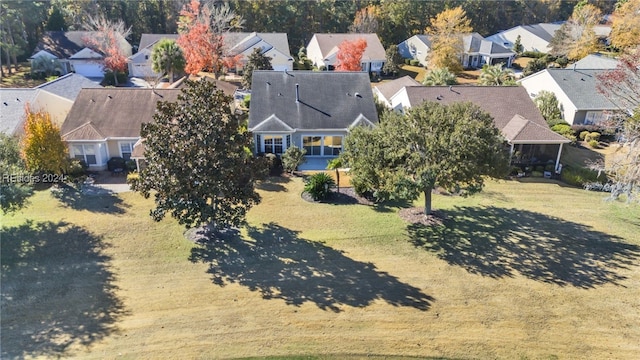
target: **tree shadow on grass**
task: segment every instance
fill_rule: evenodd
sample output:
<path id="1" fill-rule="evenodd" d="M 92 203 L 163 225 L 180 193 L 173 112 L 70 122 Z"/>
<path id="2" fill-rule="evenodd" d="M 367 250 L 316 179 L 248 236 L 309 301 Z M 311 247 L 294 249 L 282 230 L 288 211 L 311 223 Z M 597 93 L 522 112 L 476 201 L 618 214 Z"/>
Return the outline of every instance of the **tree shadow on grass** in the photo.
<path id="1" fill-rule="evenodd" d="M 257 189 L 271 192 L 287 192 L 287 188 L 284 186 L 291 181 L 289 177 L 283 176 L 271 176 L 266 179 L 262 181 L 260 181 L 256 184 Z"/>
<path id="2" fill-rule="evenodd" d="M 282 299 L 289 305 L 299 306 L 306 302 L 314 303 L 319 309 L 340 312 L 343 306 L 366 307 L 376 300 L 383 300 L 394 306 L 405 306 L 427 311 L 434 299 L 417 288 L 401 282 L 395 277 L 385 272 L 377 271 L 373 264 L 356 261 L 347 257 L 341 252 L 317 242 L 310 241 L 299 237 L 298 232 L 287 229 L 273 223 L 268 223 L 259 228 L 249 227 L 247 239 L 242 238 L 237 231 L 210 234 L 193 249 L 190 257 L 190 261 L 209 263 L 209 271 L 215 284 L 222 286 L 228 283 L 236 283 L 247 287 L 252 291 L 259 291 L 264 299 Z"/>
<path id="3" fill-rule="evenodd" d="M 51 191 L 52 196 L 59 200 L 64 206 L 76 210 L 85 210 L 98 213 L 120 214 L 124 214 L 128 205 L 111 191 L 100 188 L 94 186 L 86 187 L 81 191 L 71 186 L 63 185 L 58 188 L 52 188 Z"/>
<path id="4" fill-rule="evenodd" d="M 80 227 L 61 222 L 29 222 L 15 227 L 2 227 L 0 235 L 2 239 L 0 244 L 2 273 L 1 308 L 1 326 L 2 344 L 1 355 L 2 359 L 33 357 L 55 358 L 68 355 L 69 347 L 76 344 L 87 346 L 107 336 L 116 330 L 114 324 L 125 313 L 122 302 L 115 294 L 114 275 L 110 269 L 110 257 L 103 252 L 108 247 L 101 239 Z"/>
<path id="5" fill-rule="evenodd" d="M 460 266 L 472 273 L 494 278 L 509 277 L 519 274 L 533 280 L 564 286 L 573 286 L 586 289 L 610 283 L 618 285 L 627 278 L 618 271 L 633 267 L 640 258 L 640 246 L 626 243 L 621 238 L 593 230 L 586 226 L 526 210 L 489 207 L 459 207 L 444 212 L 445 220 L 442 226 L 428 226 L 413 224 L 408 226 L 408 234 L 414 245 L 432 252 L 450 264 Z"/>

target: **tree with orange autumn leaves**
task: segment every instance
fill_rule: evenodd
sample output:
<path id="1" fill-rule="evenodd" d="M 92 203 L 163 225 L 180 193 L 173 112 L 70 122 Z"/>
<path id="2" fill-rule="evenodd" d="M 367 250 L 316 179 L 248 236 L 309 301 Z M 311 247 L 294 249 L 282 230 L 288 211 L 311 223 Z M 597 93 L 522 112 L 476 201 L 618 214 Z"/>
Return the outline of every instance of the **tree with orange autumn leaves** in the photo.
<path id="1" fill-rule="evenodd" d="M 32 111 L 27 104 L 25 108 L 26 118 L 24 126 L 24 135 L 21 142 L 22 148 L 22 156 L 26 166 L 29 171 L 35 173 L 39 172 L 43 173 L 58 174 L 62 174 L 68 163 L 68 152 L 67 147 L 61 136 L 59 127 L 52 121 L 49 113 L 42 111 Z"/>
<path id="2" fill-rule="evenodd" d="M 122 20 L 114 22 L 109 21 L 103 16 L 93 17 L 89 16 L 87 25 L 85 23 L 85 28 L 90 31 L 90 35 L 84 37 L 83 41 L 92 48 L 104 54 L 104 68 L 113 73 L 116 87 L 118 84 L 117 73 L 127 72 L 128 68 L 128 61 L 127 56 L 131 54 L 125 54 L 121 43 L 125 38 L 131 34 L 131 27 L 127 28 Z"/>
<path id="3" fill-rule="evenodd" d="M 223 68 L 234 68 L 240 61 L 242 56 L 226 54 L 224 39 L 225 33 L 232 29 L 241 27 L 243 20 L 232 11 L 227 4 L 216 7 L 211 7 L 201 4 L 198 0 L 193 0 L 181 10 L 178 25 L 179 37 L 177 42 L 183 50 L 186 61 L 185 71 L 190 74 L 197 75 L 200 71 L 207 70 L 219 75 Z"/>
<path id="4" fill-rule="evenodd" d="M 361 60 L 367 45 L 366 39 L 360 38 L 353 41 L 346 40 L 338 45 L 337 60 L 336 71 L 362 71 Z"/>

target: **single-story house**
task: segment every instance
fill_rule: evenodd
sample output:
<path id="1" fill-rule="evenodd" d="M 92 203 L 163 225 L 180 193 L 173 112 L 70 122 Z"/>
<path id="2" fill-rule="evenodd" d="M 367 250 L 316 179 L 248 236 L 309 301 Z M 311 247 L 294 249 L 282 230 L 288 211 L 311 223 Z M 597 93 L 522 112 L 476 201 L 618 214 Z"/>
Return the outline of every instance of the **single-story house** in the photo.
<path id="1" fill-rule="evenodd" d="M 294 146 L 305 149 L 307 162 L 300 168 L 304 170 L 314 170 L 325 169 L 328 160 L 337 157 L 342 150 L 343 141 L 350 129 L 356 126 L 376 126 L 378 118 L 368 74 L 364 72 L 325 72 L 303 71 L 284 72 L 268 71 L 255 71 L 253 75 L 248 127 L 254 136 L 255 154 L 266 153 L 283 154 L 289 147 Z"/>
<path id="2" fill-rule="evenodd" d="M 487 37 L 484 39 L 491 41 L 509 49 L 512 49 L 519 35 L 521 37 L 520 41 L 523 47 L 523 51 L 531 51 L 545 53 L 549 52 L 550 49 L 549 44 L 555 33 L 561 26 L 562 22 L 557 23 L 543 23 L 528 25 L 522 25 L 514 27 L 510 29 L 501 31 L 493 35 Z"/>
<path id="3" fill-rule="evenodd" d="M 405 87 L 410 86 L 421 86 L 422 84 L 415 80 L 409 75 L 403 77 L 386 82 L 384 82 L 378 85 L 374 86 L 373 93 L 376 99 L 388 107 L 391 107 L 391 99 L 393 95 L 394 95 Z"/>
<path id="4" fill-rule="evenodd" d="M 515 52 L 501 45 L 485 39 L 478 33 L 473 33 L 463 36 L 464 51 L 461 59 L 463 67 L 468 68 L 482 68 L 485 64 L 490 65 L 494 65 L 500 63 L 504 63 L 506 67 L 511 67 L 512 63 L 516 56 Z"/>
<path id="5" fill-rule="evenodd" d="M 82 88 L 102 88 L 99 84 L 81 75 L 71 73 L 58 78 L 38 86 L 32 89 L 18 89 L 6 88 L 0 89 L 0 98 L 2 103 L 0 107 L 0 132 L 10 135 L 17 135 L 21 134 L 25 118 L 25 107 L 28 103 L 31 111 L 45 111 L 49 113 L 53 122 L 59 126 L 62 124 L 72 106 L 75 99 Z"/>
<path id="6" fill-rule="evenodd" d="M 240 65 L 238 66 L 240 70 L 249 56 L 255 48 L 260 48 L 262 53 L 266 56 L 271 58 L 272 69 L 281 71 L 293 69 L 293 58 L 290 54 L 288 38 L 286 33 L 229 32 L 224 35 L 224 40 L 225 52 L 229 55 L 234 56 L 241 55 Z M 165 39 L 177 40 L 180 35 L 174 34 L 142 34 L 138 52 L 129 57 L 129 72 L 130 76 L 143 78 L 148 77 L 156 78 L 160 75 L 152 71 L 152 66 L 151 57 L 153 48 L 160 40 Z"/>
<path id="7" fill-rule="evenodd" d="M 504 63 L 507 67 L 511 67 L 512 61 L 515 59 L 516 53 L 508 48 L 485 39 L 479 33 L 463 34 L 463 53 L 461 57 L 461 62 L 464 68 L 480 68 L 486 64 L 493 65 L 499 63 Z M 403 58 L 418 60 L 423 66 L 428 66 L 427 57 L 432 45 L 429 35 L 414 35 L 398 45 L 399 52 Z"/>
<path id="8" fill-rule="evenodd" d="M 361 63 L 361 70 L 367 72 L 374 72 L 378 73 L 382 71 L 383 66 L 386 61 L 386 52 L 376 33 L 337 33 L 333 34 L 321 33 L 315 33 L 306 47 L 308 57 L 319 69 L 322 65 L 331 71 L 337 64 L 337 60 L 338 46 L 344 41 L 348 41 L 352 42 L 362 38 L 366 41 L 367 46 L 362 56 Z"/>
<path id="9" fill-rule="evenodd" d="M 427 55 L 430 50 L 432 46 L 431 41 L 429 35 L 423 34 L 417 34 L 419 35 L 414 35 L 409 38 L 398 44 L 398 49 L 399 53 L 403 58 L 408 59 L 413 59 L 418 60 L 420 64 L 426 67 L 428 65 L 427 60 Z"/>
<path id="10" fill-rule="evenodd" d="M 33 60 L 43 56 L 50 60 L 58 60 L 61 66 L 60 71 L 62 75 L 72 72 L 88 77 L 102 78 L 104 74 L 104 55 L 88 44 L 86 40 L 98 33 L 87 31 L 48 31 L 43 34 L 42 38 L 36 47 L 30 59 L 33 65 Z M 125 57 L 132 55 L 132 46 L 119 34 L 118 43 Z"/>
<path id="11" fill-rule="evenodd" d="M 513 164 L 544 164 L 552 160 L 558 168 L 563 145 L 571 141 L 550 130 L 545 120 L 536 106 L 528 95 L 526 89 L 516 86 L 489 87 L 469 86 L 411 86 L 404 88 L 391 98 L 392 107 L 400 112 L 427 101 L 431 101 L 447 104 L 455 102 L 471 102 L 477 105 L 493 117 L 495 126 L 501 131 L 510 149 Z"/>
<path id="12" fill-rule="evenodd" d="M 71 157 L 84 161 L 91 170 L 106 170 L 108 160 L 113 157 L 131 158 L 134 145 L 140 138 L 141 123 L 152 121 L 158 101 L 176 101 L 180 90 L 176 89 L 105 88 L 100 89 L 83 89 L 76 99 L 61 128 L 62 139 L 68 144 Z"/>
<path id="13" fill-rule="evenodd" d="M 541 90 L 545 90 L 554 93 L 560 105 L 560 109 L 564 120 L 570 125 L 579 124 L 594 124 L 608 119 L 612 113 L 621 110 L 597 90 L 597 76 L 607 70 L 587 69 L 557 69 L 549 68 L 526 77 L 518 81 L 526 90 L 531 98 L 535 98 Z"/>

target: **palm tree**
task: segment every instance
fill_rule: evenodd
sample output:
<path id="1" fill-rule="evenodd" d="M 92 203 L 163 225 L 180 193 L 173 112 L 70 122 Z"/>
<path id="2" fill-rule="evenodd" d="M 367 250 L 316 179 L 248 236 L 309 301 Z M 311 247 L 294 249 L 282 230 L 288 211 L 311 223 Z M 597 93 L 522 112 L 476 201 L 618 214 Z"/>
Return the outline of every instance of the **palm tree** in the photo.
<path id="1" fill-rule="evenodd" d="M 339 170 L 343 165 L 340 159 L 341 158 L 334 158 L 330 160 L 329 161 L 327 167 L 328 170 L 335 170 L 337 187 L 337 191 L 340 192 L 340 175 Z"/>
<path id="2" fill-rule="evenodd" d="M 182 50 L 178 45 L 175 40 L 163 39 L 158 42 L 154 47 L 152 51 L 152 70 L 163 75 L 169 75 L 171 83 L 174 79 L 174 73 L 183 71 L 186 63 Z"/>
<path id="3" fill-rule="evenodd" d="M 435 68 L 427 72 L 423 81 L 423 84 L 427 86 L 452 85 L 458 84 L 457 83 L 456 75 L 451 72 L 446 68 Z"/>
<path id="4" fill-rule="evenodd" d="M 515 75 L 511 69 L 504 69 L 502 63 L 494 65 L 484 65 L 481 72 L 480 79 L 480 85 L 491 86 L 502 86 L 515 85 Z"/>

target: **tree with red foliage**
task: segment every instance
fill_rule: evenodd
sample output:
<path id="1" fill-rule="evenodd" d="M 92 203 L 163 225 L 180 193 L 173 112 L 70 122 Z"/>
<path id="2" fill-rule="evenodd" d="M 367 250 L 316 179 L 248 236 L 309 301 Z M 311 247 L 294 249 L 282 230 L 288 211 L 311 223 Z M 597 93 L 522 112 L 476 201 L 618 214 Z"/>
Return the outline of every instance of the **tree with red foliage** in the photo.
<path id="1" fill-rule="evenodd" d="M 626 110 L 638 108 L 640 105 L 640 45 L 633 51 L 631 51 L 621 57 L 616 68 L 598 75 L 599 84 L 597 86 L 599 92 L 600 92 L 618 106 Z"/>
<path id="2" fill-rule="evenodd" d="M 628 202 L 635 201 L 640 202 L 640 45 L 633 51 L 628 53 L 620 58 L 618 66 L 614 69 L 598 75 L 598 90 L 611 101 L 619 107 L 622 111 L 613 117 L 614 121 L 611 125 L 618 130 L 620 147 L 607 160 L 607 164 L 602 161 L 595 163 L 590 166 L 594 170 L 602 171 L 607 175 L 610 198 L 614 199 L 624 195 Z"/>
<path id="3" fill-rule="evenodd" d="M 192 0 L 189 4 L 185 5 L 181 11 L 178 23 L 179 37 L 177 42 L 183 50 L 186 61 L 185 71 L 190 74 L 197 74 L 201 71 L 208 70 L 218 74 L 224 66 L 234 66 L 239 58 L 232 56 L 225 56 L 224 34 L 233 28 L 241 26 L 243 20 L 235 15 L 227 4 L 213 8 L 202 4 L 196 0 Z"/>
<path id="4" fill-rule="evenodd" d="M 108 20 L 103 16 L 93 17 L 89 16 L 88 23 L 84 26 L 91 33 L 83 38 L 83 41 L 92 48 L 100 52 L 104 55 L 104 68 L 113 72 L 116 87 L 118 85 L 117 74 L 119 73 L 126 72 L 128 67 L 127 56 L 124 51 L 122 41 L 131 34 L 131 27 L 127 28 L 122 20 L 114 22 Z"/>
<path id="5" fill-rule="evenodd" d="M 362 71 L 361 60 L 367 45 L 366 39 L 360 38 L 353 41 L 344 40 L 338 47 L 337 58 L 337 62 L 336 71 Z"/>

